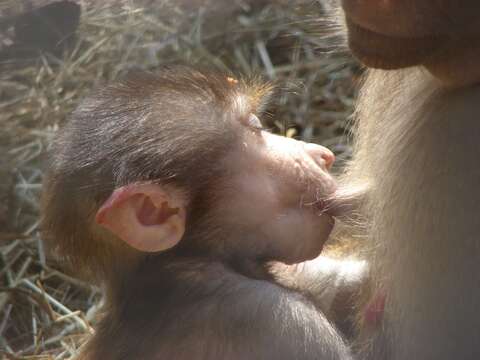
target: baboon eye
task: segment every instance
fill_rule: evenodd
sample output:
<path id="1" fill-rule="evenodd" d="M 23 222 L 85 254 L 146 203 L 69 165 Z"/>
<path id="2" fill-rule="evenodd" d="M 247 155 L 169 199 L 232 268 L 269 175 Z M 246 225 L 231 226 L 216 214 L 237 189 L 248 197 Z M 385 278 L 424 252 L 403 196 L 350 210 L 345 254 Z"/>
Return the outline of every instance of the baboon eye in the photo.
<path id="1" fill-rule="evenodd" d="M 263 129 L 262 123 L 261 122 L 258 117 L 254 114 L 250 114 L 247 121 L 248 126 L 255 129 Z"/>

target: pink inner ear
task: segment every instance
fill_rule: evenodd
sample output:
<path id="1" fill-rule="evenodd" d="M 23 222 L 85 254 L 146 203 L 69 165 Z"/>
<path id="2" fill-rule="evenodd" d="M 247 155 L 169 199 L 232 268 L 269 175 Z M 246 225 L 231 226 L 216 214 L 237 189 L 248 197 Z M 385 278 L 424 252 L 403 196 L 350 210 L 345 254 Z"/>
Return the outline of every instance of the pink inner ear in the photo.
<path id="1" fill-rule="evenodd" d="M 174 246 L 182 239 L 185 229 L 185 221 L 186 217 L 183 197 L 173 190 L 166 191 L 162 186 L 155 184 L 145 184 L 137 183 L 115 189 L 110 196 L 97 212 L 96 217 L 96 222 L 132 247 L 143 252 L 156 252 L 166 250 Z"/>
<path id="2" fill-rule="evenodd" d="M 101 206 L 96 215 L 95 219 L 98 224 L 105 224 L 106 220 L 107 213 L 114 208 L 119 206 L 119 204 L 127 200 L 131 196 L 133 187 L 131 186 L 126 186 L 115 190 L 106 202 Z"/>
<path id="3" fill-rule="evenodd" d="M 141 197 L 140 201 L 142 201 L 139 210 L 138 208 L 137 216 L 139 223 L 146 226 L 150 226 L 164 223 L 169 217 L 173 215 L 178 214 L 179 209 L 173 209 L 168 207 L 168 203 L 166 201 L 161 203 L 161 208 L 157 207 L 152 201 L 150 197 L 147 197 L 139 194 L 134 197 Z"/>

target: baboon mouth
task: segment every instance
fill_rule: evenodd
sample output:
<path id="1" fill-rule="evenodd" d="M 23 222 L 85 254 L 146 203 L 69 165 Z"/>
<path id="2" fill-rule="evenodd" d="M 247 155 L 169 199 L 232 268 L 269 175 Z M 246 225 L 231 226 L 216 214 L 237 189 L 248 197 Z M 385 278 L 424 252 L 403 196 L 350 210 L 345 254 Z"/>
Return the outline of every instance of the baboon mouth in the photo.
<path id="1" fill-rule="evenodd" d="M 333 199 L 329 198 L 330 199 L 325 199 L 320 201 L 321 204 L 318 207 L 319 211 L 326 214 L 330 216 L 335 216 L 336 212 L 335 207 L 336 209 L 335 203 Z"/>
<path id="2" fill-rule="evenodd" d="M 352 205 L 347 201 L 340 200 L 333 197 L 323 200 L 323 207 L 322 209 L 323 213 L 328 215 L 332 217 L 332 218 L 341 217 L 345 215 L 346 214 L 350 213 Z"/>
<path id="3" fill-rule="evenodd" d="M 445 40 L 443 37 L 432 36 L 420 37 L 396 37 L 379 33 L 365 28 L 346 17 L 346 22 L 348 30 L 348 43 L 353 55 L 365 65 L 369 67 L 387 70 L 398 69 L 422 64 L 426 61 L 440 49 Z"/>
<path id="4" fill-rule="evenodd" d="M 322 199 L 323 200 L 318 200 L 314 203 L 314 207 L 315 211 L 321 214 L 325 212 L 326 210 L 326 201 Z"/>

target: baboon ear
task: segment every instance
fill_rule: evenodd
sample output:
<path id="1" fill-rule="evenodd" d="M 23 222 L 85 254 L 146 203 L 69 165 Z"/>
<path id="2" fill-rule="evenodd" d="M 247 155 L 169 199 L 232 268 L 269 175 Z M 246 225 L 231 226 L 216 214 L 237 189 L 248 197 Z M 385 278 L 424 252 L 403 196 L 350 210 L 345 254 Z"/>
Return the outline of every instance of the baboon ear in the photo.
<path id="1" fill-rule="evenodd" d="M 97 223 L 107 229 L 133 248 L 145 252 L 157 252 L 172 248 L 181 240 L 185 231 L 186 211 L 185 201 L 181 194 L 174 191 L 169 191 L 161 185 L 153 184 L 132 184 L 116 189 L 98 211 L 95 218 Z"/>

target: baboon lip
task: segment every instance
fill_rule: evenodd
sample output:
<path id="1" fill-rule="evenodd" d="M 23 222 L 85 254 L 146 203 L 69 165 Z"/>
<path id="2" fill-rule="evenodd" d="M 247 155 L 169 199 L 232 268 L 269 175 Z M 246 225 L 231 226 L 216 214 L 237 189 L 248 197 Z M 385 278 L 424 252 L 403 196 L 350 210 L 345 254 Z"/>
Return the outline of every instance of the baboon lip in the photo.
<path id="1" fill-rule="evenodd" d="M 431 36 L 421 37 L 396 37 L 376 32 L 361 26 L 346 17 L 346 22 L 348 30 L 348 43 L 353 55 L 365 65 L 369 67 L 388 70 L 408 67 L 418 65 L 425 61 L 438 50 L 445 39 L 442 37 Z"/>
<path id="2" fill-rule="evenodd" d="M 347 214 L 350 214 L 352 210 L 352 203 L 343 199 L 341 200 L 333 196 L 333 197 L 326 199 L 323 203 L 323 207 L 322 211 L 333 219 L 337 218 L 341 218 Z"/>
<path id="3" fill-rule="evenodd" d="M 328 198 L 326 199 L 318 200 L 315 204 L 315 211 L 322 215 L 325 214 L 329 216 L 332 216 L 331 211 L 332 213 L 332 206 L 333 200 Z"/>
<path id="4" fill-rule="evenodd" d="M 333 199 L 328 199 L 323 201 L 322 200 L 322 204 L 321 211 L 329 216 L 333 217 L 337 215 L 338 210 L 335 204 L 335 200 Z"/>

